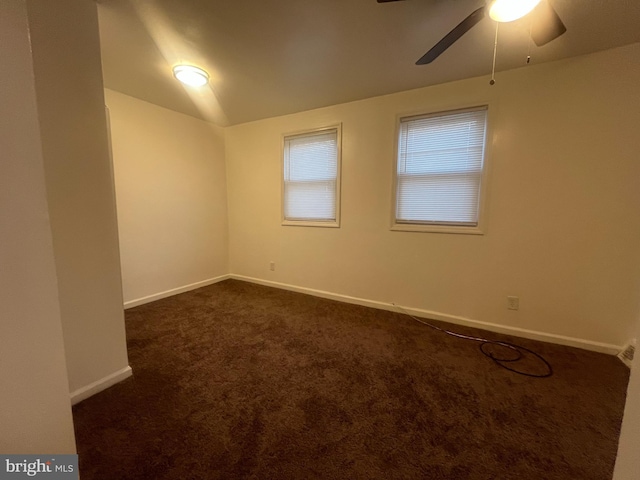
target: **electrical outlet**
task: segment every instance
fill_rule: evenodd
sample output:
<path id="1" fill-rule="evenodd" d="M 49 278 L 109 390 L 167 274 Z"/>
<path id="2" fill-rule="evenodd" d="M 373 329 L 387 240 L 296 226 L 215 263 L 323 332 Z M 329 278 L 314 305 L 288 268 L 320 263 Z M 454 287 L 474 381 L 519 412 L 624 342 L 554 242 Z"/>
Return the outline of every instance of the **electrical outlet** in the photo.
<path id="1" fill-rule="evenodd" d="M 273 271 L 275 271 L 275 262 L 271 261 L 269 267 L 270 265 L 270 270 Z"/>
<path id="2" fill-rule="evenodd" d="M 513 296 L 507 296 L 507 308 L 510 310 L 519 310 L 519 297 Z"/>

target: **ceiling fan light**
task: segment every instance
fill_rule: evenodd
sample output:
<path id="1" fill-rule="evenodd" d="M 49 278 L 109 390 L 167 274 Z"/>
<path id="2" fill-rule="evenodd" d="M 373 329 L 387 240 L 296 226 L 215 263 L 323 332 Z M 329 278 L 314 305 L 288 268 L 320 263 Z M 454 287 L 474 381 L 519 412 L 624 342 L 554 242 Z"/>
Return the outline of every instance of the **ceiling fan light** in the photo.
<path id="1" fill-rule="evenodd" d="M 209 76 L 206 71 L 191 65 L 178 65 L 173 68 L 173 72 L 176 79 L 189 86 L 198 87 L 206 85 L 209 80 Z"/>
<path id="2" fill-rule="evenodd" d="M 498 22 L 510 22 L 523 17 L 533 10 L 541 0 L 493 0 L 489 7 L 489 16 L 494 20 Z"/>

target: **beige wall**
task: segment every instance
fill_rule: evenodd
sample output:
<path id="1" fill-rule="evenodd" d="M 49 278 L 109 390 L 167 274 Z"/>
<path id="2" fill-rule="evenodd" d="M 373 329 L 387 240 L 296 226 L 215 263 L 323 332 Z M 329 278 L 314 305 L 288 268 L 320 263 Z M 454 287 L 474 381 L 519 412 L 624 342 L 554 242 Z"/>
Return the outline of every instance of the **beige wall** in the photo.
<path id="1" fill-rule="evenodd" d="M 65 361 L 55 265 L 45 188 L 44 171 L 37 111 L 25 0 L 0 1 L 0 64 L 12 67 L 0 69 L 0 150 L 2 154 L 0 166 L 0 374 L 2 385 L 0 392 L 0 452 L 7 454 L 76 453 Z"/>
<path id="2" fill-rule="evenodd" d="M 126 368 L 128 363 L 127 358 L 119 261 L 116 213 L 106 128 L 96 4 L 85 0 L 30 0 L 28 6 L 38 108 L 47 190 L 52 229 L 70 391 L 75 392 Z"/>
<path id="3" fill-rule="evenodd" d="M 110 112 L 118 210 L 124 295 L 125 302 L 131 302 L 209 280 L 228 273 L 227 244 L 227 201 L 223 130 L 209 123 L 106 89 L 106 99 Z"/>
<path id="4" fill-rule="evenodd" d="M 230 127 L 225 130 L 229 197 L 230 271 L 234 274 L 400 305 L 512 327 L 612 346 L 623 344 L 631 334 L 631 327 L 640 312 L 640 217 L 637 210 L 640 203 L 639 110 L 640 44 L 563 61 L 498 73 L 496 86 L 490 87 L 487 78 L 472 79 Z M 486 234 L 479 236 L 389 231 L 395 121 L 397 114 L 435 111 L 489 102 L 492 132 Z M 342 224 L 340 229 L 281 226 L 281 134 L 338 123 L 343 123 Z M 520 311 L 506 310 L 506 295 L 520 296 Z M 271 260 L 276 261 L 276 272 L 268 271 Z"/>

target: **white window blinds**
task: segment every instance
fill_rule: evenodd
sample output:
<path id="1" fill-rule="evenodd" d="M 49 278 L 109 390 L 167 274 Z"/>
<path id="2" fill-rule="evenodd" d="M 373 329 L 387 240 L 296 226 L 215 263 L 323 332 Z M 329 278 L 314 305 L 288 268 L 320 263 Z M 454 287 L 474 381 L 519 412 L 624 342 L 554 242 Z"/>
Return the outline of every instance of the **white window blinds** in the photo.
<path id="1" fill-rule="evenodd" d="M 338 128 L 284 138 L 284 219 L 291 221 L 331 222 L 336 222 L 339 155 L 338 142 Z"/>
<path id="2" fill-rule="evenodd" d="M 459 111 L 401 119 L 399 133 L 396 191 L 396 223 L 436 225 L 478 226 L 480 192 L 484 157 L 487 108 L 482 107 L 463 111 Z"/>

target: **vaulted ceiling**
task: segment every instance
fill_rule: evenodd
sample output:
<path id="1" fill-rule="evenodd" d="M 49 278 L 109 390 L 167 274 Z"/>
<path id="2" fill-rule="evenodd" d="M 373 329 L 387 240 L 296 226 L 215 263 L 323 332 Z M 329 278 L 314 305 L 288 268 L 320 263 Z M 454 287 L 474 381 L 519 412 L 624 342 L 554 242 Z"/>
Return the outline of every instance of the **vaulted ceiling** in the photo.
<path id="1" fill-rule="evenodd" d="M 429 66 L 416 66 L 415 61 L 470 13 L 484 4 L 484 0 L 410 0 L 379 4 L 374 0 L 100 0 L 98 4 L 105 87 L 220 125 L 231 125 L 461 79 L 490 74 L 496 24 L 487 17 Z M 530 20 L 526 17 L 513 23 L 500 24 L 497 55 L 497 71 L 525 66 L 528 53 L 533 65 L 606 49 L 640 41 L 640 0 L 549 0 L 567 27 L 567 33 L 541 48 L 529 41 Z M 184 88 L 172 75 L 171 66 L 181 63 L 195 64 L 207 70 L 211 77 L 210 86 L 199 89 Z"/>

